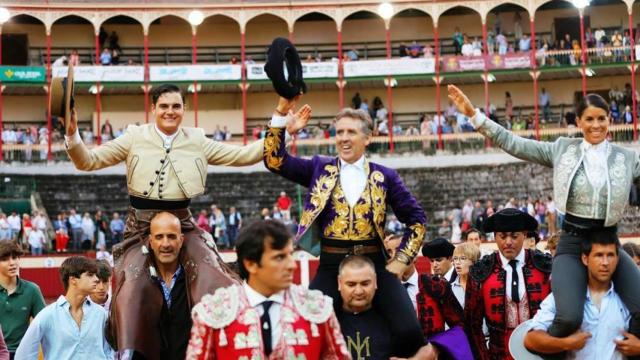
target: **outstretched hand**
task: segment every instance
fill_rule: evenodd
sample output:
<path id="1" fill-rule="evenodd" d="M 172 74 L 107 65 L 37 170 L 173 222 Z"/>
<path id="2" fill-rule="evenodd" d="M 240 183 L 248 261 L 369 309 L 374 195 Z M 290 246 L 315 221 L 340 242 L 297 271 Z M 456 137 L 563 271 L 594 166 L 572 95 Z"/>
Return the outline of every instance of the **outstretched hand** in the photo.
<path id="1" fill-rule="evenodd" d="M 312 113 L 311 107 L 307 103 L 303 107 L 298 110 L 294 115 L 291 109 L 287 118 L 287 122 L 286 126 L 288 134 L 294 135 L 296 134 L 307 125 L 311 117 Z"/>
<path id="2" fill-rule="evenodd" d="M 447 87 L 448 93 L 448 97 L 456 106 L 459 112 L 463 114 L 468 117 L 473 117 L 475 114 L 475 110 L 472 104 L 468 98 L 459 88 L 454 85 L 448 85 Z"/>
<path id="3" fill-rule="evenodd" d="M 640 355 L 640 339 L 632 334 L 625 331 L 621 334 L 626 338 L 623 340 L 615 340 L 616 345 L 616 349 L 621 353 L 626 356 L 636 356 Z"/>

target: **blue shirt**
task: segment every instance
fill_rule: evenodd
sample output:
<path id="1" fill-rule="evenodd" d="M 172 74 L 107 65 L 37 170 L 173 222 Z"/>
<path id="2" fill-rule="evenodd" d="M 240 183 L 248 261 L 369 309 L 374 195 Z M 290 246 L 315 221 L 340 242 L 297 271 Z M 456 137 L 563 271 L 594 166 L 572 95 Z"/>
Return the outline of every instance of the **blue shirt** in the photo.
<path id="1" fill-rule="evenodd" d="M 168 308 L 171 308 L 172 303 L 171 296 L 171 291 L 177 279 L 180 275 L 182 273 L 183 269 L 182 265 L 179 265 L 176 271 L 173 275 L 171 281 L 171 283 L 167 285 L 163 278 L 158 276 L 158 280 L 161 286 L 163 294 L 163 296 Z"/>
<path id="2" fill-rule="evenodd" d="M 69 222 L 72 228 L 73 229 L 77 229 L 81 228 L 81 226 L 82 220 L 80 215 L 78 214 L 74 214 L 76 215 L 71 215 L 69 218 Z"/>
<path id="3" fill-rule="evenodd" d="M 119 233 L 124 232 L 125 225 L 122 219 L 118 218 L 120 219 L 115 219 L 111 220 L 110 225 L 110 229 L 113 234 L 115 232 Z"/>
<path id="4" fill-rule="evenodd" d="M 589 290 L 587 292 L 581 329 L 582 331 L 591 333 L 592 337 L 587 341 L 583 349 L 570 353 L 567 359 L 602 360 L 621 360 L 626 358 L 620 352 L 616 351 L 616 345 L 614 340 L 623 340 L 622 331 L 627 329 L 630 317 L 630 313 L 615 291 L 613 285 L 601 299 L 600 309 L 592 302 Z M 531 330 L 547 331 L 553 320 L 556 313 L 555 300 L 552 293 L 541 304 L 540 309 L 532 320 Z"/>
<path id="5" fill-rule="evenodd" d="M 18 348 L 15 355 L 15 360 L 32 360 L 38 358 L 39 345 L 41 344 L 45 360 L 67 360 L 79 359 L 108 360 L 113 359 L 113 352 L 104 336 L 104 329 L 108 316 L 105 309 L 85 299 L 83 306 L 83 315 L 80 328 L 72 317 L 70 311 L 70 304 L 64 296 L 60 296 L 56 302 L 47 306 L 33 319 Z"/>

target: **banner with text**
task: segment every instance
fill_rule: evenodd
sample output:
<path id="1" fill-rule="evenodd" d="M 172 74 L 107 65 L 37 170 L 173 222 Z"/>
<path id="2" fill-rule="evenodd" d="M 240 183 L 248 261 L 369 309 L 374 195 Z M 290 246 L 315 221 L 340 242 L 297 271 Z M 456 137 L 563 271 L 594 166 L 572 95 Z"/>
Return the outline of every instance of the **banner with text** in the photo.
<path id="1" fill-rule="evenodd" d="M 485 64 L 485 56 L 443 56 L 443 72 L 479 71 L 483 71 Z M 531 67 L 531 58 L 529 53 L 514 53 L 505 55 L 493 54 L 488 56 L 487 67 L 489 69 L 506 69 L 529 68 Z"/>
<path id="2" fill-rule="evenodd" d="M 74 80 L 77 82 L 144 82 L 144 66 L 78 66 L 74 68 Z M 53 77 L 66 77 L 68 69 L 65 65 L 58 67 L 52 67 L 52 73 Z"/>
<path id="3" fill-rule="evenodd" d="M 345 78 L 352 77 L 363 77 L 374 76 L 397 75 L 429 74 L 435 72 L 435 59 L 431 58 L 418 58 L 416 59 L 393 59 L 377 60 L 349 61 L 344 63 L 344 74 Z"/>
<path id="4" fill-rule="evenodd" d="M 45 67 L 19 66 L 0 66 L 0 81 L 4 83 L 44 83 L 46 80 Z"/>
<path id="5" fill-rule="evenodd" d="M 322 78 L 338 78 L 338 64 L 335 62 L 320 62 L 318 63 L 302 63 L 303 78 L 307 79 Z M 264 64 L 251 64 L 247 66 L 247 79 L 252 80 L 266 80 L 268 77 L 264 70 Z"/>
<path id="6" fill-rule="evenodd" d="M 187 65 L 165 66 L 154 66 L 150 68 L 150 81 L 155 82 L 170 81 L 216 81 L 241 80 L 241 65 L 225 64 L 227 65 Z"/>

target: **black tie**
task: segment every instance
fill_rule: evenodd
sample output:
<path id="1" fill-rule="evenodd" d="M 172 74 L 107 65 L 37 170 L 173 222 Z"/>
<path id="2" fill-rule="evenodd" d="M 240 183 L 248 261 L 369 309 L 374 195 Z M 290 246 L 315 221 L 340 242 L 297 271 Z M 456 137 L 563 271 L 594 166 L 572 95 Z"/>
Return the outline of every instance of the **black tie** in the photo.
<path id="1" fill-rule="evenodd" d="M 405 283 L 403 283 L 404 288 L 407 289 L 411 286 L 411 284 L 407 282 Z"/>
<path id="2" fill-rule="evenodd" d="M 272 351 L 271 325 L 269 313 L 270 308 L 273 303 L 273 301 L 266 300 L 262 304 L 264 310 L 263 314 L 260 318 L 262 329 L 262 338 L 264 343 L 265 353 L 268 357 Z"/>
<path id="3" fill-rule="evenodd" d="M 518 303 L 520 299 L 519 294 L 519 280 L 517 270 L 517 260 L 513 260 L 509 261 L 509 265 L 511 266 L 512 270 L 512 277 L 511 290 L 512 300 L 517 303 Z"/>

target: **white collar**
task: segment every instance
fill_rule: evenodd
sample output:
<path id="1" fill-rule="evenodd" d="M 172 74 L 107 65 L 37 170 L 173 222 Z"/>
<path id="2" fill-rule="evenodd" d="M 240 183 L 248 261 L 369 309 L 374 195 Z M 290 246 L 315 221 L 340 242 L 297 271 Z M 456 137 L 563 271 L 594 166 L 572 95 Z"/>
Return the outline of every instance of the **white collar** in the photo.
<path id="1" fill-rule="evenodd" d="M 451 267 L 444 275 L 445 280 L 448 282 L 450 281 L 454 270 L 455 270 L 455 267 L 452 265 Z"/>
<path id="2" fill-rule="evenodd" d="M 517 262 L 517 266 L 522 266 L 524 265 L 525 255 L 525 250 L 523 247 L 520 252 L 515 258 Z M 503 268 L 505 268 L 510 265 L 509 264 L 510 259 L 509 261 L 506 257 L 505 258 L 499 250 L 498 253 L 502 262 Z"/>
<path id="3" fill-rule="evenodd" d="M 580 145 L 582 151 L 585 152 L 589 151 L 590 152 L 592 151 L 599 154 L 606 154 L 606 151 L 608 146 L 608 142 L 606 139 L 598 144 L 595 145 L 588 142 L 584 139 L 583 139 Z"/>
<path id="4" fill-rule="evenodd" d="M 402 282 L 404 283 L 407 283 L 413 286 L 414 286 L 418 287 L 418 280 L 419 278 L 418 273 L 415 269 L 413 273 L 406 281 Z"/>
<path id="5" fill-rule="evenodd" d="M 340 159 L 340 166 L 341 170 L 348 166 L 353 166 L 360 170 L 364 171 L 364 167 L 365 157 L 363 154 L 362 157 L 352 164 L 350 164 Z"/>
<path id="6" fill-rule="evenodd" d="M 243 284 L 244 289 L 250 305 L 251 307 L 255 307 L 259 305 L 268 300 L 275 302 L 282 305 L 284 304 L 284 290 L 274 294 L 269 297 L 268 298 L 258 292 L 249 286 L 246 280 Z"/>
<path id="7" fill-rule="evenodd" d="M 171 141 L 176 137 L 179 131 L 178 129 L 174 134 L 168 135 L 163 132 L 158 128 L 157 124 L 154 124 L 154 127 L 156 131 L 166 143 L 167 140 Z"/>

